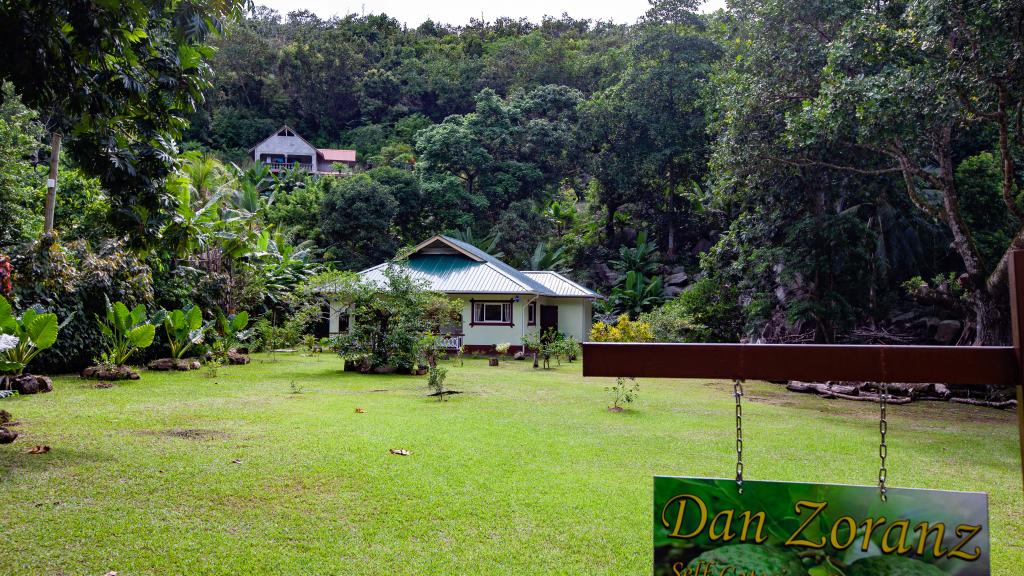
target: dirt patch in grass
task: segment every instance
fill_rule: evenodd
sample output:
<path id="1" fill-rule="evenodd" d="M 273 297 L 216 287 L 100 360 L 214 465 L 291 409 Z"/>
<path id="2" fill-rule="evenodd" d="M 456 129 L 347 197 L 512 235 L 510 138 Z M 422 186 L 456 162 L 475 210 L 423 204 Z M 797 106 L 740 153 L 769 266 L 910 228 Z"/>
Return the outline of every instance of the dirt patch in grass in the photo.
<path id="1" fill-rule="evenodd" d="M 172 428 L 163 430 L 151 430 L 141 431 L 142 434 L 191 440 L 210 440 L 227 438 L 229 435 L 224 432 L 215 430 L 201 429 Z"/>

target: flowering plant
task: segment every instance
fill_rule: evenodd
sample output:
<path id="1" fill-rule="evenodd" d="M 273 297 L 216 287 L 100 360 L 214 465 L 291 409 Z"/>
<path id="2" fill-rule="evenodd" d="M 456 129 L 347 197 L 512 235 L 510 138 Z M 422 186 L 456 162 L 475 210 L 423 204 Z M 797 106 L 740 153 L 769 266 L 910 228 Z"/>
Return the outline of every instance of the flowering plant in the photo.
<path id="1" fill-rule="evenodd" d="M 7 256 L 0 255 L 0 295 L 10 295 L 13 289 L 12 282 L 13 266 Z"/>

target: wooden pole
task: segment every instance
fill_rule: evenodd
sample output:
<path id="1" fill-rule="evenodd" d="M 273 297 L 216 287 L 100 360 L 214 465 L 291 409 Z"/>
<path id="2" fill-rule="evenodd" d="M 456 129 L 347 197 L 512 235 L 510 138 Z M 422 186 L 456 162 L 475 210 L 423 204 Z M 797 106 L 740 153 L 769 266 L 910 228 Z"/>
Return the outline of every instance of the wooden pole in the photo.
<path id="1" fill-rule="evenodd" d="M 1017 386 L 1018 412 L 1022 473 L 1022 481 L 1024 481 L 1024 387 L 1021 386 L 1024 382 L 1024 251 L 1017 250 L 1011 253 L 1009 271 L 1012 333 L 1012 341 L 1016 359 L 1016 366 L 1018 379 Z"/>
<path id="2" fill-rule="evenodd" d="M 51 149 L 49 178 L 47 182 L 47 192 L 45 200 L 45 211 L 44 234 L 48 234 L 52 232 L 54 228 L 54 220 L 56 197 L 59 160 L 62 135 L 57 132 L 53 132 L 51 136 Z"/>

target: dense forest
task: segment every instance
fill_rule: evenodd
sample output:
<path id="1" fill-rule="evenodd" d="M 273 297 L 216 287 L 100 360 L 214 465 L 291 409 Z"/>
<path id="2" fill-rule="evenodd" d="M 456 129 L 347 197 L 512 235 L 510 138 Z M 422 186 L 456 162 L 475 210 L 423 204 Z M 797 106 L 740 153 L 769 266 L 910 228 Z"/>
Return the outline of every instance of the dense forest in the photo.
<path id="1" fill-rule="evenodd" d="M 523 269 L 557 269 L 606 295 L 600 314 L 644 320 L 659 340 L 996 344 L 1008 340 L 1007 251 L 1024 247 L 1024 2 L 732 0 L 722 12 L 699 14 L 694 0 L 653 0 L 647 14 L 631 25 L 559 17 L 536 22 L 506 19 L 456 26 L 428 21 L 412 29 L 383 14 L 324 19 L 304 10 L 283 15 L 261 7 L 198 1 L 177 3 L 158 19 L 150 2 L 126 2 L 114 12 L 139 24 L 107 31 L 98 9 L 92 41 L 73 58 L 60 53 L 60 5 L 16 2 L 4 7 L 4 61 L 21 63 L 4 71 L 0 128 L 0 253 L 9 255 L 19 302 L 65 308 L 85 326 L 98 295 L 114 289 L 120 299 L 173 308 L 192 298 L 280 323 L 297 314 L 295 286 L 324 269 L 359 270 L 439 232 L 458 236 Z M 285 124 L 317 146 L 357 149 L 359 164 L 349 177 L 315 179 L 295 170 L 276 177 L 253 165 L 247 150 Z M 64 136 L 53 232 L 43 220 L 52 133 Z M 46 81 L 32 75 L 35 57 L 66 72 Z M 81 341 L 51 360 L 57 365 L 86 355 L 90 344 Z M 11 40 L 31 27 L 35 32 L 22 44 Z"/>

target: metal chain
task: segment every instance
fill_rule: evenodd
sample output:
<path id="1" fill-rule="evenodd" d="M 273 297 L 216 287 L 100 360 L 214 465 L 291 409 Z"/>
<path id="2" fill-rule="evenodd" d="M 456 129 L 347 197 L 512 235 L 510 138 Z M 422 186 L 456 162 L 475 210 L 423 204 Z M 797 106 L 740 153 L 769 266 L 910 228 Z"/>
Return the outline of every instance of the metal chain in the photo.
<path id="1" fill-rule="evenodd" d="M 880 389 L 880 444 L 879 449 L 880 463 L 879 478 L 878 478 L 881 501 L 886 503 L 887 499 L 887 489 L 886 485 L 887 477 L 887 469 L 886 465 L 887 455 L 887 445 L 886 441 L 887 431 L 887 405 L 888 383 L 883 383 Z"/>
<path id="2" fill-rule="evenodd" d="M 737 379 L 734 382 L 735 412 L 736 420 L 736 453 L 737 457 L 736 470 L 736 480 L 739 494 L 743 494 L 743 441 L 742 418 L 742 406 L 743 388 L 741 380 Z"/>

